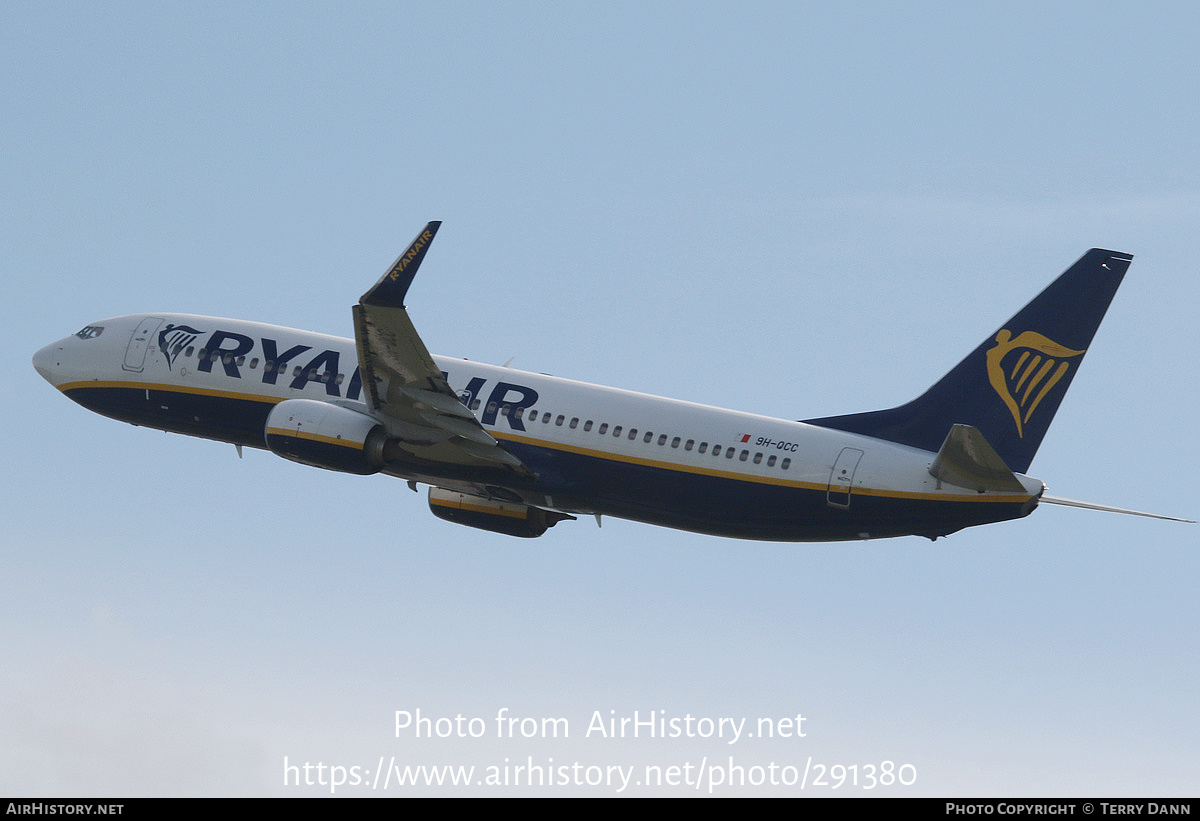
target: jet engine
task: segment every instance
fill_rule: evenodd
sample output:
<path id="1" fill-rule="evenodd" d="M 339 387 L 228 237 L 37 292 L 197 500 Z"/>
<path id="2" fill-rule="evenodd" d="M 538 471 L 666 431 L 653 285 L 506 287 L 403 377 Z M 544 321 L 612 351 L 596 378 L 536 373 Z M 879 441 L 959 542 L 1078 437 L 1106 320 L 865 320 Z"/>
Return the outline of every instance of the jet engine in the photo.
<path id="1" fill-rule="evenodd" d="M 567 514 L 547 510 L 518 503 L 504 502 L 480 496 L 430 486 L 429 493 L 429 506 L 434 515 L 447 521 L 513 536 L 531 538 L 540 536 L 550 527 L 562 520 L 576 518 Z"/>
<path id="2" fill-rule="evenodd" d="M 268 416 L 265 431 L 266 446 L 275 454 L 299 463 L 335 471 L 366 475 L 378 472 L 385 463 L 384 450 L 389 438 L 383 426 L 372 417 L 334 404 L 306 399 L 291 399 L 277 403 Z"/>

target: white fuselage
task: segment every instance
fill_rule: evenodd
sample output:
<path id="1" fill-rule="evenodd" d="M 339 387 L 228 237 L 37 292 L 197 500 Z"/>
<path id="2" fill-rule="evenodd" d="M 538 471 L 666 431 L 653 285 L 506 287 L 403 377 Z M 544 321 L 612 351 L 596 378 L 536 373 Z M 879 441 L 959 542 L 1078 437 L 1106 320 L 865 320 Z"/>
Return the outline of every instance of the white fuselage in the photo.
<path id="1" fill-rule="evenodd" d="M 970 525 L 1027 515 L 1044 487 L 1035 479 L 1019 476 L 1024 493 L 976 492 L 941 483 L 929 472 L 935 453 L 833 429 L 659 397 L 459 359 L 433 357 L 447 381 L 492 437 L 533 469 L 538 478 L 506 488 L 527 503 L 575 513 L 611 515 L 714 534 L 782 540 L 865 538 L 906 534 L 939 535 Z M 270 408 L 283 400 L 303 398 L 335 403 L 367 414 L 354 340 L 239 320 L 165 313 L 108 318 L 42 349 L 33 360 L 38 371 L 57 388 L 90 409 L 131 423 L 264 448 L 263 425 Z M 478 490 L 488 482 L 389 465 L 385 472 L 434 484 Z"/>

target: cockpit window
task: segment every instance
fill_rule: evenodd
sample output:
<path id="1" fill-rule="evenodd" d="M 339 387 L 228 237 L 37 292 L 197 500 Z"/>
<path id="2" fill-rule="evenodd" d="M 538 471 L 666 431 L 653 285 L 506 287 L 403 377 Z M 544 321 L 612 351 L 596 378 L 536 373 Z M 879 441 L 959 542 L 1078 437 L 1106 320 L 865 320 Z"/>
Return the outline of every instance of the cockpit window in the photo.
<path id="1" fill-rule="evenodd" d="M 101 335 L 104 329 L 103 326 L 96 326 L 90 325 L 85 327 L 75 334 L 78 338 L 86 340 L 95 338 Z"/>

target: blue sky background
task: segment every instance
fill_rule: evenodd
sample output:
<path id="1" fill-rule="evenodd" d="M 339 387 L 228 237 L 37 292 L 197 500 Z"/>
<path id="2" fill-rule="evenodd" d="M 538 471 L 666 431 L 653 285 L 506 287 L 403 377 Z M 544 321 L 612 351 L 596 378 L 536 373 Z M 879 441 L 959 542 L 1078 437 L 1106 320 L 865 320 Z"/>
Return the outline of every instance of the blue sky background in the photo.
<path id="1" fill-rule="evenodd" d="M 750 765 L 911 763 L 919 778 L 903 795 L 1195 795 L 1199 768 L 1197 527 L 1060 508 L 933 542 L 915 538 L 851 544 L 781 545 L 723 540 L 617 521 L 564 523 L 532 543 L 442 523 L 401 482 L 307 470 L 269 454 L 113 423 L 56 395 L 28 365 L 35 349 L 104 316 L 161 310 L 232 316 L 350 336 L 350 306 L 429 218 L 446 221 L 409 296 L 410 312 L 431 351 L 793 419 L 892 406 L 918 394 L 1092 245 L 1131 252 L 1136 259 L 1031 471 L 1059 495 L 1196 518 L 1197 228 L 1200 224 L 1200 67 L 1193 48 L 1200 15 L 1193 4 L 587 3 L 109 4 L 8 2 L 0 8 L 3 342 L 11 357 L 2 513 L 7 526 L 0 600 L 0 793 L 36 795 L 298 795 L 329 790 L 283 787 L 283 760 L 375 768 L 380 755 L 413 764 L 581 763 L 590 766 L 725 762 Z M 807 717 L 804 740 L 583 739 L 592 711 L 721 717 Z M 394 710 L 491 719 L 502 706 L 513 715 L 568 717 L 569 740 L 427 740 L 393 736 Z M 608 788 L 552 788 L 540 794 L 609 794 Z"/>

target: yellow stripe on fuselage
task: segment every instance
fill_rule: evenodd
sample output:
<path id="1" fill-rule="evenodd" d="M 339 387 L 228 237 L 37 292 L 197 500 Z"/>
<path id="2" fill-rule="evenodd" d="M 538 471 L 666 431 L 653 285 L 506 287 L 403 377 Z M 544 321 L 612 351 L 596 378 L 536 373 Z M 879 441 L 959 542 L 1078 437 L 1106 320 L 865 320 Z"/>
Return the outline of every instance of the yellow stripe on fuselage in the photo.
<path id="1" fill-rule="evenodd" d="M 585 448 L 493 430 L 489 431 L 494 438 L 616 462 L 631 464 L 696 475 L 702 475 L 739 481 L 819 491 L 827 491 L 828 484 L 734 472 L 620 454 Z M 854 486 L 850 494 L 888 498 L 960 502 L 1023 502 L 1033 497 L 1029 494 L 1001 496 L 973 494 L 939 494 L 923 492 L 880 489 Z"/>
<path id="2" fill-rule="evenodd" d="M 818 483 L 768 476 L 749 474 L 634 456 L 565 444 L 544 439 L 484 428 L 496 439 L 621 463 L 637 465 L 682 473 L 822 492 L 828 490 L 828 483 Z M 100 388 L 124 388 L 140 390 L 152 390 L 271 404 L 282 402 L 287 397 L 226 391 L 196 387 L 184 387 L 157 383 L 95 380 L 67 383 L 57 386 L 63 393 L 75 389 Z M 947 494 L 874 488 L 855 486 L 850 491 L 850 495 L 872 497 L 946 502 L 999 503 L 1025 502 L 1032 498 L 1033 494 Z M 271 429 L 275 433 L 356 448 L 360 447 L 358 443 L 283 429 Z"/>
<path id="3" fill-rule="evenodd" d="M 66 383 L 56 386 L 62 393 L 77 389 L 100 388 L 112 388 L 148 390 L 251 401 L 267 404 L 277 404 L 287 398 L 260 394 L 226 391 L 196 387 L 184 387 L 159 383 L 141 382 L 88 380 Z"/>

